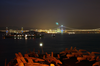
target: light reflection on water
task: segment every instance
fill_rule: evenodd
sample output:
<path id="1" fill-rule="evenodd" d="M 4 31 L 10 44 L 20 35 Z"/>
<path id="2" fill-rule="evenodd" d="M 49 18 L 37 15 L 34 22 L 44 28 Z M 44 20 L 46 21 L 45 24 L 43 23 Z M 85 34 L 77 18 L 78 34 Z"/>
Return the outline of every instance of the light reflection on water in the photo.
<path id="1" fill-rule="evenodd" d="M 35 37 L 28 37 L 30 38 L 26 37 L 24 38 L 20 36 L 20 37 L 13 36 L 15 37 L 10 39 L 26 39 L 24 40 L 31 39 L 35 39 Z M 4 39 L 5 39 L 5 37 L 1 38 Z M 40 40 L 42 37 L 39 37 Z"/>
<path id="2" fill-rule="evenodd" d="M 41 47 L 39 45 L 42 41 L 43 45 L 43 51 L 48 53 L 52 53 L 50 52 L 54 51 L 52 52 L 57 53 L 65 50 L 65 48 L 71 49 L 70 48 L 72 45 L 74 49 L 75 46 L 77 50 L 78 49 L 84 49 L 91 52 L 91 51 L 95 51 L 100 52 L 100 47 L 99 49 L 100 43 L 100 36 L 99 34 L 83 35 L 78 34 L 80 35 L 75 34 L 73 35 L 69 34 L 71 35 L 65 34 L 56 34 L 55 37 L 52 37 L 51 34 L 47 34 L 42 38 L 33 38 L 35 37 L 31 38 L 24 38 L 26 39 L 21 38 L 17 39 L 18 38 L 10 39 L 6 38 L 8 39 L 0 39 L 0 49 L 1 55 L 0 53 L 1 62 L 3 62 L 3 64 L 6 57 L 8 60 L 9 61 L 14 57 L 16 56 L 14 54 L 18 52 L 22 52 L 20 53 L 25 54 L 27 50 L 27 52 L 29 52 L 29 48 L 32 52 L 35 47 L 35 51 L 36 53 L 39 49 L 41 53 Z M 0 66 L 4 66 L 5 65 L 0 65 Z"/>

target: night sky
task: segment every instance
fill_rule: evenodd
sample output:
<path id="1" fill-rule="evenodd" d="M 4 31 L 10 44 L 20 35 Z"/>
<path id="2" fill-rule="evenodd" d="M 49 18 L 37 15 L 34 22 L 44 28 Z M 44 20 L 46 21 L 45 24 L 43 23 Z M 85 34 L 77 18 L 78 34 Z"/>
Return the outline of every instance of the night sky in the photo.
<path id="1" fill-rule="evenodd" d="M 38 28 L 45 29 L 51 29 L 56 28 L 61 25 L 63 25 L 67 27 L 81 29 L 99 28 L 100 28 L 100 0 L 0 0 L 0 28 L 4 28 L 7 27 L 13 29 L 15 29 L 23 27 L 28 29 L 33 28 L 40 29 Z M 60 23 L 58 24 L 60 25 L 56 25 L 56 22 Z"/>

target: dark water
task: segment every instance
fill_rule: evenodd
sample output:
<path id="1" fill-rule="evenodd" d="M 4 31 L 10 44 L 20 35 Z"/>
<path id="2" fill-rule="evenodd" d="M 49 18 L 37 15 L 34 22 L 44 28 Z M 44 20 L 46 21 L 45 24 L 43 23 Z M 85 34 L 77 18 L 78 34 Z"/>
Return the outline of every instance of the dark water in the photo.
<path id="1" fill-rule="evenodd" d="M 4 66 L 5 60 L 6 59 L 7 59 L 7 63 L 12 59 L 15 57 L 15 53 L 22 52 L 20 53 L 25 54 L 27 50 L 28 53 L 30 48 L 31 51 L 33 51 L 34 47 L 36 52 L 39 50 L 41 50 L 41 47 L 39 45 L 42 41 L 43 45 L 43 51 L 46 52 L 50 53 L 52 51 L 55 53 L 61 52 L 61 51 L 65 50 L 65 48 L 71 49 L 70 48 L 71 46 L 76 47 L 78 49 L 84 49 L 90 52 L 93 51 L 95 51 L 100 52 L 100 34 L 75 34 L 71 35 L 65 34 L 56 34 L 56 37 L 51 37 L 51 36 L 50 34 L 46 34 L 43 38 L 39 39 L 41 38 L 31 39 L 26 39 L 28 40 L 22 39 L 2 39 L 2 35 L 1 37 L 2 34 L 0 34 L 0 66 Z"/>

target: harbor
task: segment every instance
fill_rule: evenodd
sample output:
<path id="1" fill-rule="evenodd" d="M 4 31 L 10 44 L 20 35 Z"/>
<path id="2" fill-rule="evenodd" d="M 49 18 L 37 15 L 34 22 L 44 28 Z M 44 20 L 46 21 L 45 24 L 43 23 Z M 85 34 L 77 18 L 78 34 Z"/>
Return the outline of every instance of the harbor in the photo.
<path id="1" fill-rule="evenodd" d="M 100 0 L 90 0 L 92 1 L 86 0 L 1 0 L 0 3 L 0 66 L 100 66 Z"/>
<path id="2" fill-rule="evenodd" d="M 74 49 L 75 46 L 77 50 L 82 49 L 83 49 L 91 53 L 92 52 L 100 52 L 99 46 L 100 40 L 99 42 L 100 38 L 99 39 L 100 35 L 100 34 L 69 34 L 71 35 L 67 34 L 55 34 L 55 37 L 52 37 L 51 34 L 44 34 L 43 38 L 36 38 L 32 39 L 34 38 L 29 39 L 31 38 L 25 39 L 12 39 L 8 38 L 2 39 L 1 37 L 0 41 L 1 39 L 0 46 L 1 44 L 0 48 L 1 46 L 0 50 L 2 50 L 1 53 L 0 58 L 1 58 L 0 62 L 3 62 L 1 63 L 0 64 L 2 66 L 6 65 L 5 64 L 5 59 L 8 59 L 6 60 L 6 64 L 7 64 L 16 57 L 15 54 L 16 53 L 18 54 L 20 51 L 24 58 L 24 54 L 29 53 L 30 53 L 30 50 L 32 53 L 35 47 L 35 53 L 39 55 L 40 56 L 36 58 L 38 58 L 43 59 L 43 55 L 45 55 L 47 51 L 48 54 L 52 54 L 50 53 L 53 52 L 55 58 L 57 58 L 57 54 L 59 54 L 61 59 L 58 59 L 63 63 L 59 66 L 67 66 L 75 64 L 76 66 L 81 64 L 83 65 L 87 64 L 85 65 L 90 65 L 90 66 L 97 61 L 91 61 L 91 62 L 87 60 L 84 60 L 79 63 L 76 64 L 77 60 L 78 61 L 76 57 L 72 57 L 69 59 L 65 59 L 65 60 L 62 58 L 67 58 L 66 56 L 62 56 L 64 55 L 59 53 L 63 51 L 64 51 L 67 47 L 69 51 L 72 45 L 73 49 Z M 42 62 L 45 64 L 50 65 L 50 64 L 46 62 Z M 41 42 L 43 44 L 42 47 L 40 46 Z M 40 54 L 38 54 L 38 50 L 40 50 Z M 73 61 L 73 64 L 71 64 L 72 62 L 70 61 Z M 1 36 L 2 38 L 2 34 L 0 34 Z M 98 55 L 96 55 L 95 60 L 97 56 Z M 43 52 L 44 54 L 41 53 Z M 34 57 L 33 55 L 32 57 Z M 54 62 L 53 64 L 55 64 Z M 67 56 L 67 53 L 66 54 Z M 64 60 L 61 60 L 62 59 Z"/>

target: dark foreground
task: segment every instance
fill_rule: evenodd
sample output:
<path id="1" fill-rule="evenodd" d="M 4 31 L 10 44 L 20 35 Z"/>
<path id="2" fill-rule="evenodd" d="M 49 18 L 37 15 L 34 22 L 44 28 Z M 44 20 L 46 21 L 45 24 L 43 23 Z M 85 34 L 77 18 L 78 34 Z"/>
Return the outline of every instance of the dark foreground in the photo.
<path id="1" fill-rule="evenodd" d="M 37 62 L 35 60 L 33 60 L 34 63 L 46 64 L 46 65 L 50 66 L 50 64 L 54 64 L 55 66 L 92 66 L 96 62 L 96 60 L 93 60 L 93 61 L 89 61 L 86 59 L 86 60 L 83 60 L 80 62 L 79 63 L 75 63 L 79 60 L 77 60 L 77 57 L 72 57 L 70 59 L 66 59 L 67 57 L 66 57 L 66 54 L 59 54 L 59 53 L 55 53 L 55 54 L 53 54 L 53 57 L 56 58 L 54 61 L 52 57 L 49 58 L 49 60 L 46 59 L 49 54 L 38 54 L 38 57 L 36 53 L 33 52 L 30 52 L 30 53 L 25 53 L 28 54 L 29 57 L 39 58 L 39 59 L 43 59 L 44 61 L 38 61 Z M 20 65 L 15 65 L 18 64 L 18 61 L 16 60 L 18 58 L 18 56 L 16 56 L 16 54 L 15 55 L 16 57 L 6 65 L 4 66 L 20 66 Z M 27 57 L 25 57 L 25 55 L 24 56 L 22 55 L 22 57 L 24 57 L 28 64 L 28 60 L 26 59 Z M 61 61 L 62 62 L 62 64 L 58 62 L 56 63 L 57 60 Z M 34 66 L 34 65 L 26 65 L 24 64 L 24 66 Z M 52 52 L 50 56 L 52 56 Z M 58 57 L 58 54 L 59 54 L 59 57 Z M 38 66 L 38 65 L 35 65 L 35 66 Z M 44 58 L 45 55 L 45 58 Z M 50 59 L 50 58 L 52 58 Z M 21 55 L 20 55 L 21 56 Z M 51 60 L 51 61 L 50 60 Z M 50 62 L 49 62 L 50 61 Z M 44 65 L 43 66 L 44 66 Z"/>
<path id="2" fill-rule="evenodd" d="M 91 61 L 85 60 L 84 60 L 78 63 L 75 62 L 77 62 L 77 58 L 76 57 L 72 57 L 69 59 L 63 59 L 67 57 L 65 56 L 60 55 L 60 59 L 59 60 L 63 63 L 59 65 L 62 66 L 92 66 L 96 61 L 96 60 L 89 62 Z M 58 54 L 54 54 L 56 58 L 57 55 Z"/>

